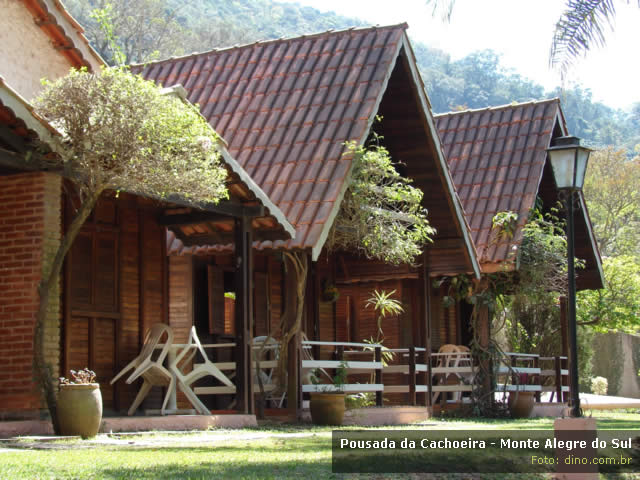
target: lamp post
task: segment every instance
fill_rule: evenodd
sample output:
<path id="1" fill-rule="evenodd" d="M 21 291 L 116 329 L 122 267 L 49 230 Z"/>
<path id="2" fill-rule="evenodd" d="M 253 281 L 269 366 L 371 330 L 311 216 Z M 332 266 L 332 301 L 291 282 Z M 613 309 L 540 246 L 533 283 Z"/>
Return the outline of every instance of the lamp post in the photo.
<path id="1" fill-rule="evenodd" d="M 568 136 L 554 139 L 551 147 L 547 149 L 557 187 L 564 195 L 566 209 L 567 225 L 568 288 L 568 328 L 570 352 L 570 383 L 571 413 L 573 417 L 581 417 L 578 380 L 576 306 L 576 299 L 574 237 L 574 197 L 583 187 L 588 160 L 591 150 L 580 145 L 580 138 Z"/>

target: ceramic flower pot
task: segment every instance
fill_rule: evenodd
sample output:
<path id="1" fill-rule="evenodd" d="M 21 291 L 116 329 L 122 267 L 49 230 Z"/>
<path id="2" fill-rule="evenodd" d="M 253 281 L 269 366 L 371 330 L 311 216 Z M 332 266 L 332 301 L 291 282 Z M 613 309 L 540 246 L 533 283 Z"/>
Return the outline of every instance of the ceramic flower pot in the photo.
<path id="1" fill-rule="evenodd" d="M 315 425 L 342 425 L 345 411 L 345 393 L 311 393 L 310 407 L 312 420 Z"/>
<path id="2" fill-rule="evenodd" d="M 80 436 L 84 438 L 94 437 L 98 432 L 100 427 L 103 407 L 101 394 L 99 384 L 94 383 L 90 384 L 61 384 L 57 399 L 57 414 L 62 436 Z"/>
<path id="3" fill-rule="evenodd" d="M 533 409 L 535 401 L 535 392 L 519 391 L 509 392 L 508 406 L 513 418 L 529 418 Z"/>

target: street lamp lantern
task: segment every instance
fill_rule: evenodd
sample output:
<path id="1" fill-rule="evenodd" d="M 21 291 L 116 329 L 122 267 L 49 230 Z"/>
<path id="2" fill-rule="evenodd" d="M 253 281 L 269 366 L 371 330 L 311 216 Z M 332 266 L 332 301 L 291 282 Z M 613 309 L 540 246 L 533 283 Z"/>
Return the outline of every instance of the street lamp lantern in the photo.
<path id="1" fill-rule="evenodd" d="M 553 141 L 553 145 L 547 150 L 549 155 L 550 160 L 557 187 L 562 190 L 581 190 L 583 186 L 588 161 L 591 150 L 585 147 L 580 145 L 580 139 L 572 136 L 558 137 Z"/>
<path id="2" fill-rule="evenodd" d="M 557 187 L 564 195 L 567 219 L 567 246 L 568 268 L 568 322 L 570 366 L 571 412 L 573 417 L 581 417 L 579 394 L 577 351 L 576 300 L 575 265 L 574 240 L 575 236 L 574 229 L 574 194 L 582 189 L 589 157 L 591 150 L 580 145 L 580 138 L 567 136 L 554 139 L 551 147 L 547 149 Z"/>

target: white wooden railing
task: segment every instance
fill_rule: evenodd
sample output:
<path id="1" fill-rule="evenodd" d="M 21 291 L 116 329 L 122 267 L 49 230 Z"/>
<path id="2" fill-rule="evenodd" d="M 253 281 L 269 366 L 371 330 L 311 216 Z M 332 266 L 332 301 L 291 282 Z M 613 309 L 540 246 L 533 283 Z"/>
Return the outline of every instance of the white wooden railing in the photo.
<path id="1" fill-rule="evenodd" d="M 469 401 L 466 395 L 473 390 L 473 378 L 479 372 L 469 352 L 431 353 L 420 347 L 388 349 L 379 344 L 312 341 L 301 341 L 302 355 L 302 378 L 309 378 L 308 372 L 319 369 L 322 373 L 319 384 L 305 383 L 300 387 L 303 393 L 338 391 L 330 381 L 343 361 L 347 369 L 347 382 L 340 389 L 346 393 L 376 393 L 376 405 L 383 405 L 383 394 L 406 394 L 408 405 L 416 405 L 417 394 L 422 394 L 426 404 Z M 567 357 L 541 357 L 536 354 L 508 353 L 497 369 L 497 391 L 534 391 L 539 402 L 541 392 L 551 392 L 556 402 L 562 402 L 568 390 Z M 275 352 L 259 362 L 261 371 L 269 377 L 264 387 L 266 392 L 274 389 L 270 374 L 277 366 L 276 352 L 279 347 L 275 344 L 264 348 Z M 195 394 L 235 394 L 235 387 L 219 386 L 194 388 Z M 237 364 L 232 361 L 214 361 L 215 366 L 232 378 Z M 202 345 L 206 349 L 234 348 L 236 343 Z M 383 361 L 383 352 L 390 352 L 394 356 L 388 363 Z M 313 358 L 321 351 L 330 358 Z M 528 375 L 526 384 L 520 380 L 522 374 Z M 254 356 L 260 349 L 262 345 L 254 345 Z M 258 391 L 257 381 L 254 374 L 254 391 Z M 353 380 L 355 375 L 363 382 L 358 383 Z M 258 369 L 255 360 L 252 368 Z M 214 353 L 211 357 L 219 357 Z"/>

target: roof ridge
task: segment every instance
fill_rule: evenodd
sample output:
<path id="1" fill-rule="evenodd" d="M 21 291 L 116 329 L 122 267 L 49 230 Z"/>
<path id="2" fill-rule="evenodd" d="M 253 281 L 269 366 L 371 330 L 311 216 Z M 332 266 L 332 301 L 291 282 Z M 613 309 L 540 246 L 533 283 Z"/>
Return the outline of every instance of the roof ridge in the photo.
<path id="1" fill-rule="evenodd" d="M 552 98 L 536 100 L 532 100 L 524 102 L 517 102 L 495 106 L 491 106 L 474 109 L 468 109 L 457 111 L 453 111 L 436 114 L 433 116 L 439 118 L 447 116 L 452 116 L 460 114 L 481 112 L 488 111 L 494 111 L 519 107 L 523 107 L 529 105 L 537 105 L 545 103 L 560 102 L 559 97 L 552 97 Z"/>
<path id="2" fill-rule="evenodd" d="M 408 29 L 408 24 L 405 22 L 382 26 L 378 24 L 364 27 L 359 27 L 355 26 L 339 30 L 330 29 L 325 31 L 288 37 L 283 37 L 256 41 L 251 43 L 220 48 L 215 48 L 200 52 L 194 52 L 180 56 L 174 56 L 159 60 L 147 62 L 129 64 L 130 67 L 145 67 L 178 60 L 183 60 L 215 53 L 221 53 L 253 47 L 257 45 L 266 45 L 281 42 L 289 42 L 294 40 L 303 39 L 316 38 L 327 34 L 332 35 L 342 34 L 348 32 L 360 32 L 369 30 L 373 31 L 378 30 L 390 30 L 400 28 L 404 30 Z"/>

